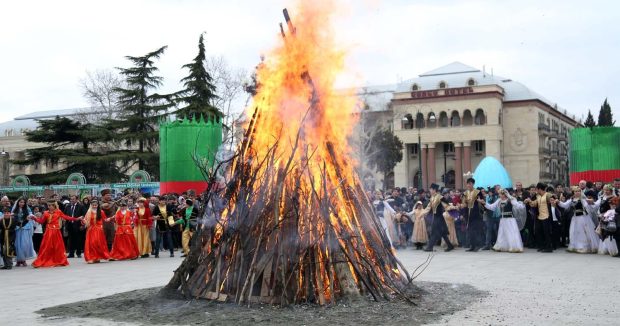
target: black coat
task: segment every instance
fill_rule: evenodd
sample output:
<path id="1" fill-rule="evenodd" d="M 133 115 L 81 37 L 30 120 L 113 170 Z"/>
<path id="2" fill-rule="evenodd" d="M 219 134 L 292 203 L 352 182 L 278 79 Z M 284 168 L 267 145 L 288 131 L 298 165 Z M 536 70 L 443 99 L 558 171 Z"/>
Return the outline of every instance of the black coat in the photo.
<path id="1" fill-rule="evenodd" d="M 73 204 L 69 203 L 63 210 L 64 214 L 72 217 L 76 217 L 85 216 L 87 209 L 79 202 L 75 202 L 75 208 L 73 208 Z M 77 232 L 83 230 L 81 221 L 66 221 L 65 225 L 68 231 L 73 232 Z"/>

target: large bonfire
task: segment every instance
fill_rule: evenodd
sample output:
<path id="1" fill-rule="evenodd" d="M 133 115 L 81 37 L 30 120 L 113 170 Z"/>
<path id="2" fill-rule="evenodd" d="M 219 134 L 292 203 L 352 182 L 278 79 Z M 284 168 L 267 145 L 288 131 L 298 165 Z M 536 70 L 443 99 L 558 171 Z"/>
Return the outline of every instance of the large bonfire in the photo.
<path id="1" fill-rule="evenodd" d="M 258 89 L 248 114 L 244 137 L 230 166 L 226 190 L 218 193 L 214 182 L 210 183 L 206 198 L 211 205 L 224 198 L 226 204 L 222 213 L 209 215 L 210 223 L 200 230 L 190 254 L 176 272 L 167 289 L 178 290 L 188 296 L 240 303 L 260 302 L 286 304 L 311 302 L 323 305 L 337 302 L 342 299 L 369 295 L 376 300 L 388 300 L 395 297 L 409 299 L 404 290 L 412 279 L 395 256 L 387 237 L 355 173 L 348 138 L 355 123 L 356 97 L 334 88 L 335 78 L 343 68 L 345 53 L 336 46 L 328 23 L 332 10 L 324 1 L 302 1 L 292 22 L 285 9 L 286 28 L 281 25 L 281 41 L 257 70 Z"/>

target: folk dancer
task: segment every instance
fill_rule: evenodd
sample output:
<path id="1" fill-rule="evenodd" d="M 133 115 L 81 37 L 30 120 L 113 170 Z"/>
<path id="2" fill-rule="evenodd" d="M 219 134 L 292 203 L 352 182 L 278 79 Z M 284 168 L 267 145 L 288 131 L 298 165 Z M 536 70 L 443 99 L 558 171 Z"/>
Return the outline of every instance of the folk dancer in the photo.
<path id="1" fill-rule="evenodd" d="M 163 241 L 166 241 L 166 245 L 170 252 L 170 257 L 174 257 L 174 251 L 172 237 L 170 228 L 174 225 L 173 210 L 172 206 L 167 204 L 167 200 L 164 196 L 160 196 L 159 200 L 157 205 L 153 211 L 153 216 L 156 221 L 156 235 L 155 248 L 154 252 L 155 254 L 155 258 L 159 258 L 159 250 L 161 246 Z"/>
<path id="2" fill-rule="evenodd" d="M 141 257 L 142 258 L 148 258 L 152 250 L 150 238 L 150 230 L 152 223 L 152 217 L 150 209 L 145 197 L 140 197 L 137 202 L 138 207 L 135 209 L 134 216 L 134 226 L 135 224 L 134 233 L 136 239 Z"/>
<path id="3" fill-rule="evenodd" d="M 32 266 L 36 268 L 43 267 L 48 267 L 65 266 L 69 265 L 67 258 L 62 236 L 60 229 L 60 224 L 61 220 L 72 221 L 82 220 L 84 218 L 80 217 L 76 218 L 68 216 L 58 209 L 58 205 L 56 201 L 50 201 L 48 204 L 48 210 L 44 212 L 42 216 L 37 218 L 36 214 L 32 219 L 41 224 L 45 224 L 45 230 L 38 256 L 32 264 Z"/>
<path id="4" fill-rule="evenodd" d="M 190 241 L 192 236 L 196 229 L 196 225 L 198 216 L 198 210 L 194 207 L 192 199 L 185 199 L 185 206 L 180 209 L 181 218 L 175 222 L 175 223 L 183 226 L 182 241 L 182 245 L 184 253 L 181 257 L 185 257 L 189 254 L 190 248 Z"/>
<path id="5" fill-rule="evenodd" d="M 443 239 L 447 245 L 446 252 L 453 250 L 454 248 L 448 236 L 448 229 L 443 214 L 449 203 L 442 195 L 438 193 L 439 187 L 437 184 L 432 184 L 430 188 L 431 198 L 427 207 L 433 216 L 431 228 L 431 236 L 424 251 L 433 251 L 433 246 L 441 239 Z"/>
<path id="6" fill-rule="evenodd" d="M 538 208 L 538 214 L 535 226 L 535 233 L 538 245 L 538 251 L 547 253 L 552 252 L 552 219 L 550 218 L 551 210 L 551 194 L 547 193 L 546 190 L 547 186 L 542 183 L 537 183 L 536 188 L 537 196 L 535 200 L 527 199 L 523 203 Z"/>
<path id="7" fill-rule="evenodd" d="M 102 197 L 101 208 L 106 216 L 110 217 L 114 216 L 118 208 L 115 202 L 113 201 L 111 191 L 110 189 L 104 189 L 100 192 Z M 114 223 L 110 222 L 104 222 L 103 227 L 104 233 L 105 233 L 108 250 L 111 250 L 115 236 L 115 232 Z"/>
<path id="8" fill-rule="evenodd" d="M 461 207 L 465 208 L 464 213 L 467 226 L 467 236 L 470 247 L 467 251 L 472 252 L 478 251 L 483 245 L 482 235 L 483 233 L 483 220 L 482 216 L 483 212 L 483 207 L 477 199 L 484 199 L 484 197 L 480 190 L 474 188 L 475 183 L 475 179 L 471 178 L 468 178 L 466 184 L 467 189 L 463 194 L 461 202 L 462 202 Z"/>
<path id="9" fill-rule="evenodd" d="M 13 259 L 16 255 L 15 250 L 15 237 L 16 223 L 15 219 L 9 209 L 5 208 L 4 213 L 0 213 L 0 242 L 2 261 L 2 269 L 12 269 L 13 265 Z"/>
<path id="10" fill-rule="evenodd" d="M 85 261 L 89 264 L 98 263 L 102 260 L 108 260 L 110 256 L 107 246 L 106 236 L 103 229 L 103 223 L 107 218 L 105 214 L 99 206 L 98 200 L 92 200 L 89 209 L 85 214 L 84 221 L 87 229 L 85 246 L 84 251 L 84 255 Z"/>
<path id="11" fill-rule="evenodd" d="M 499 191 L 500 196 L 494 203 L 487 203 L 480 199 L 480 203 L 484 204 L 485 208 L 491 211 L 499 209 L 500 217 L 497 240 L 492 249 L 499 252 L 506 252 L 519 253 L 523 252 L 523 243 L 521 237 L 519 225 L 517 219 L 522 219 L 521 224 L 523 226 L 526 215 L 525 205 L 510 195 L 507 191 L 503 189 Z"/>
<path id="12" fill-rule="evenodd" d="M 132 227 L 132 221 L 134 218 L 134 213 L 128 209 L 128 204 L 125 200 L 120 203 L 120 208 L 113 217 L 108 218 L 107 222 L 115 221 L 116 225 L 116 231 L 112 249 L 110 253 L 110 260 L 132 260 L 138 258 L 140 255 L 137 242 Z"/>
<path id="13" fill-rule="evenodd" d="M 36 254 L 33 243 L 34 223 L 31 219 L 33 215 L 24 198 L 18 198 L 12 211 L 16 226 L 15 231 L 15 248 L 17 264 L 16 265 L 17 267 L 21 266 L 26 267 L 27 265 L 26 260 L 34 258 Z"/>

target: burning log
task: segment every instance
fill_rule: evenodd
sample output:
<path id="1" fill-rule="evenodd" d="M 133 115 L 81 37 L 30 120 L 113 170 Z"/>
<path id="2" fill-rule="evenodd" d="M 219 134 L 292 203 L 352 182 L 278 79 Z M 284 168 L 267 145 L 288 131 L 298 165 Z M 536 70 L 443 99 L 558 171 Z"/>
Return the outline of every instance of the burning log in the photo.
<path id="1" fill-rule="evenodd" d="M 208 187 L 205 199 L 208 207 L 216 207 L 216 202 L 223 200 L 227 202 L 221 214 L 210 209 L 205 219 L 209 222 L 196 233 L 190 253 L 166 288 L 170 291 L 179 291 L 189 297 L 235 302 L 241 304 L 261 302 L 266 303 L 293 304 L 308 302 L 324 305 L 368 295 L 377 300 L 389 300 L 395 297 L 410 300 L 404 289 L 413 280 L 396 257 L 352 166 L 346 132 L 352 123 L 350 111 L 354 103 L 334 91 L 331 78 L 338 64 L 330 65 L 339 56 L 327 47 L 315 52 L 320 37 L 314 32 L 325 19 L 300 20 L 299 28 L 295 27 L 285 8 L 284 13 L 289 32 L 273 64 L 268 63 L 258 73 L 261 83 L 254 101 L 254 110 L 236 154 L 231 163 L 230 181 L 223 193 L 216 187 Z M 219 166 L 204 173 L 211 180 L 218 172 Z"/>

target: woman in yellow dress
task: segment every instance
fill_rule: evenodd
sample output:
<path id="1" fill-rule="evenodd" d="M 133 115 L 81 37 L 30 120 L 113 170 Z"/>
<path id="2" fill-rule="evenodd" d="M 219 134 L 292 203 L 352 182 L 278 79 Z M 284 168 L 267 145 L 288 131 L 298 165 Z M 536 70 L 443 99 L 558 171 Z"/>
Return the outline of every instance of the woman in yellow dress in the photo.
<path id="1" fill-rule="evenodd" d="M 148 258 L 152 250 L 150 238 L 150 230 L 153 221 L 151 213 L 148 205 L 145 198 L 142 197 L 137 200 L 137 206 L 135 213 L 135 217 L 134 226 L 135 224 L 134 232 L 141 258 Z"/>
<path id="2" fill-rule="evenodd" d="M 451 203 L 446 209 L 446 210 L 443 214 L 446 224 L 448 228 L 448 236 L 449 240 L 455 247 L 459 246 L 456 232 L 455 223 L 455 218 L 452 214 L 458 214 L 458 207 L 454 206 Z M 442 247 L 446 247 L 445 243 L 442 239 Z"/>

